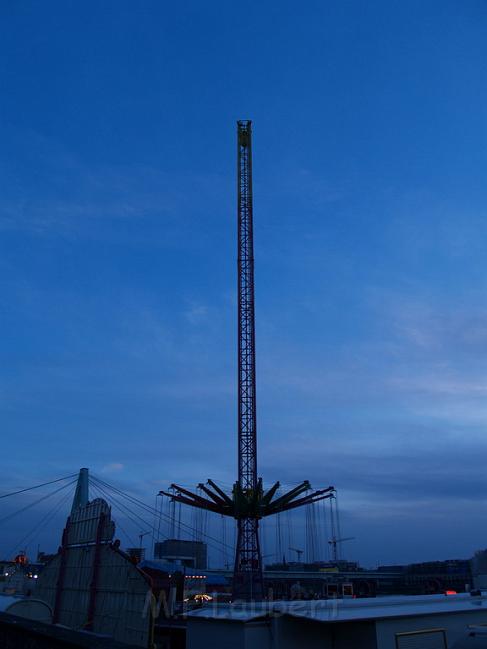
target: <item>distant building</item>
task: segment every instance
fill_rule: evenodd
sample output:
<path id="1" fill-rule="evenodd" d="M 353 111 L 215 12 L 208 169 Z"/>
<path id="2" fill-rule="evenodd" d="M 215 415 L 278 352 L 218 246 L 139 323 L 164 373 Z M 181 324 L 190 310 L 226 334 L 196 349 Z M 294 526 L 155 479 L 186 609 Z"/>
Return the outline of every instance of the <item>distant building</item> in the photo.
<path id="1" fill-rule="evenodd" d="M 46 564 L 50 562 L 56 555 L 54 554 L 47 553 L 39 551 L 38 554 L 37 558 L 37 562 L 41 564 Z"/>
<path id="2" fill-rule="evenodd" d="M 30 595 L 36 583 L 36 581 L 43 566 L 39 564 L 25 564 L 22 562 L 13 561 L 9 562 L 0 562 L 0 593 L 5 593 L 13 595 Z"/>
<path id="3" fill-rule="evenodd" d="M 403 574 L 404 592 L 414 594 L 419 593 L 431 594 L 443 592 L 450 589 L 459 592 L 463 592 L 468 590 L 472 587 L 473 583 L 470 561 L 457 559 L 452 560 L 427 562 L 411 564 L 407 566 Z"/>
<path id="4" fill-rule="evenodd" d="M 164 541 L 155 543 L 154 550 L 154 558 L 166 561 L 174 561 L 179 562 L 184 566 L 192 568 L 207 569 L 207 545 L 200 541 L 191 541 L 176 539 L 169 539 Z"/>
<path id="5" fill-rule="evenodd" d="M 278 571 L 301 572 L 305 571 L 314 572 L 357 572 L 363 570 L 356 561 L 339 560 L 332 562 L 324 561 L 306 562 L 284 561 L 271 564 L 265 566 L 265 571 Z"/>
<path id="6" fill-rule="evenodd" d="M 392 573 L 401 573 L 405 571 L 407 567 L 407 566 L 400 564 L 393 564 L 391 565 L 381 565 L 377 567 L 377 571 L 379 572 Z"/>
<path id="7" fill-rule="evenodd" d="M 126 551 L 130 558 L 134 560 L 135 563 L 141 563 L 145 558 L 145 548 L 137 547 L 135 548 L 127 548 Z"/>
<path id="8" fill-rule="evenodd" d="M 481 550 L 477 551 L 471 561 L 471 567 L 473 583 L 474 587 L 483 589 L 487 588 L 487 550 Z"/>

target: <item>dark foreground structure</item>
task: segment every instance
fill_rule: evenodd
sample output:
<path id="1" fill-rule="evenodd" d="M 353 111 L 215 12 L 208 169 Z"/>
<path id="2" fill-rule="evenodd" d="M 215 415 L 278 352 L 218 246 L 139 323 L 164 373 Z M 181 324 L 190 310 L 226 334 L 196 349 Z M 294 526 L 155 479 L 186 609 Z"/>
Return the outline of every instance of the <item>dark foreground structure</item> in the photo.
<path id="1" fill-rule="evenodd" d="M 5 649 L 136 649 L 135 646 L 124 643 L 120 643 L 108 638 L 99 637 L 95 635 L 63 628 L 0 612 L 0 648 Z"/>

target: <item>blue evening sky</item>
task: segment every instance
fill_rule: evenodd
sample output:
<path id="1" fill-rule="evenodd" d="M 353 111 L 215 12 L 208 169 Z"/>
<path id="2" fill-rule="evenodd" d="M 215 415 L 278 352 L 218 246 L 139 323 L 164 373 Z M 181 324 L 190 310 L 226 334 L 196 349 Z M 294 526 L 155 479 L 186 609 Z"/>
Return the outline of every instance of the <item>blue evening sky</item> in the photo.
<path id="1" fill-rule="evenodd" d="M 265 480 L 292 483 L 308 477 L 315 487 L 333 484 L 339 489 L 345 533 L 358 538 L 348 549 L 349 556 L 367 563 L 468 556 L 485 544 L 487 477 L 487 5 L 484 0 L 324 0 L 240 2 L 218 1 L 2 1 L 0 8 L 0 363 L 1 491 L 73 473 L 81 466 L 152 501 L 155 492 L 174 481 L 190 485 L 211 477 L 231 485 L 236 474 L 236 119 L 253 119 L 258 380 L 259 468 Z M 14 539 L 24 523 L 12 521 L 2 535 Z"/>

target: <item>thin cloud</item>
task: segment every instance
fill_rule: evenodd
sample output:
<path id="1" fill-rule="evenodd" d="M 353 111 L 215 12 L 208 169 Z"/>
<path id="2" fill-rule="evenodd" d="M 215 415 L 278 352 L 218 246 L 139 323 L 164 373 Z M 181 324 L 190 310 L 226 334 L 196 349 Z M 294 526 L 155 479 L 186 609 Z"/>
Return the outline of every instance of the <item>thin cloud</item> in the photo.
<path id="1" fill-rule="evenodd" d="M 118 462 L 115 462 L 104 465 L 101 469 L 101 473 L 107 474 L 114 473 L 118 473 L 124 470 L 125 467 L 124 464 Z"/>

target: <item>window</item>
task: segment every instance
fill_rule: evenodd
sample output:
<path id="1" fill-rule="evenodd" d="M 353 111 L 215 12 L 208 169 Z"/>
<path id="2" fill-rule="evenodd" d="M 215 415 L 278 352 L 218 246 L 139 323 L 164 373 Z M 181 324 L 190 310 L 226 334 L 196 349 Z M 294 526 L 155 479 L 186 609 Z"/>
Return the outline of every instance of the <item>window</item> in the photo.
<path id="1" fill-rule="evenodd" d="M 396 649 L 447 649 L 447 639 L 445 629 L 425 629 L 412 632 L 395 633 Z"/>

